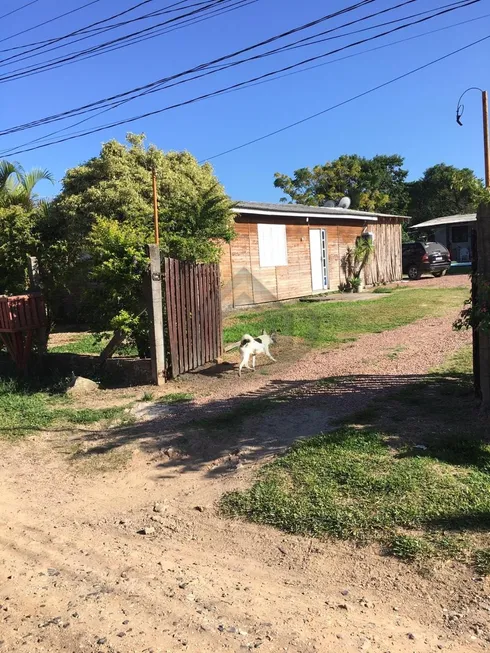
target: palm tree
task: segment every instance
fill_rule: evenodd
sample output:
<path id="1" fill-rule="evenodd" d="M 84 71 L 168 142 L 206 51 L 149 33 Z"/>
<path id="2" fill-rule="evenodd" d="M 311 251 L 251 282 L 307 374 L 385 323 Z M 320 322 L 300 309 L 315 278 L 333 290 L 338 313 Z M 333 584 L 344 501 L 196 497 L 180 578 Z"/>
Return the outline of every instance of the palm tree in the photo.
<path id="1" fill-rule="evenodd" d="M 54 184 L 54 179 L 51 173 L 46 169 L 35 168 L 28 172 L 25 171 L 21 165 L 4 160 L 0 161 L 0 206 L 16 205 L 20 205 L 27 209 L 33 208 L 37 201 L 38 196 L 34 193 L 34 189 L 37 183 L 42 180 L 47 180 Z"/>

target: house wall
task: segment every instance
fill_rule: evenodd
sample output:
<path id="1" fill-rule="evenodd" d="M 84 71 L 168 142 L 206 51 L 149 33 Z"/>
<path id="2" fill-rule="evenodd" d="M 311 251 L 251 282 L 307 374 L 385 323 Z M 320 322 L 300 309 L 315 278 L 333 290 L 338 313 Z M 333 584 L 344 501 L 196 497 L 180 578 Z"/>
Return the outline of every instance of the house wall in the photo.
<path id="1" fill-rule="evenodd" d="M 296 298 L 312 294 L 311 264 L 309 234 L 309 229 L 322 228 L 326 229 L 329 290 L 336 290 L 340 282 L 345 281 L 343 261 L 349 247 L 353 247 L 357 237 L 363 232 L 363 223 L 345 220 L 336 222 L 315 220 L 315 224 L 307 224 L 305 220 L 284 219 L 270 221 L 275 224 L 286 224 L 288 266 L 260 268 L 257 223 L 268 223 L 267 216 L 237 216 L 235 225 L 236 237 L 231 243 L 224 246 L 221 262 L 222 304 L 224 309 Z M 388 222 L 381 224 L 369 224 L 368 229 L 375 233 L 375 247 L 380 242 L 380 251 L 376 253 L 371 269 L 366 274 L 370 280 L 366 283 L 374 283 L 373 279 L 384 281 L 401 280 L 401 231 L 400 222 Z M 384 258 L 392 256 L 393 260 L 385 263 Z"/>
<path id="2" fill-rule="evenodd" d="M 401 220 L 394 218 L 387 218 L 379 217 L 377 222 L 368 226 L 368 230 L 374 234 L 374 246 L 375 250 L 373 259 L 366 267 L 364 277 L 364 281 L 366 285 L 372 285 L 376 283 L 387 283 L 400 280 L 402 277 L 402 251 Z"/>

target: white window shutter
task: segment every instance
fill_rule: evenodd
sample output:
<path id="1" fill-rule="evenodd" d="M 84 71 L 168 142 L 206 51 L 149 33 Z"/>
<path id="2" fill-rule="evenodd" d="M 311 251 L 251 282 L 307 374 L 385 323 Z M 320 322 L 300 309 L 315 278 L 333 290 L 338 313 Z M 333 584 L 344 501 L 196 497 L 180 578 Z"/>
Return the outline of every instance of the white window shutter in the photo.
<path id="1" fill-rule="evenodd" d="M 283 266 L 287 265 L 287 245 L 286 226 L 273 224 L 258 224 L 258 232 L 259 254 L 260 267 L 266 267 Z"/>

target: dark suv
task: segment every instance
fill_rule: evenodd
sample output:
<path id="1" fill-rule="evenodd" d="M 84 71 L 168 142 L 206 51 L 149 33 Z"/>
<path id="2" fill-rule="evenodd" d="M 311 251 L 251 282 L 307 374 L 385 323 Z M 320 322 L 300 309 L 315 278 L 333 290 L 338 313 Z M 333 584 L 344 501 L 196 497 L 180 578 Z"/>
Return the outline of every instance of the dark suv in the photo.
<path id="1" fill-rule="evenodd" d="M 440 243 L 419 241 L 419 242 L 402 243 L 402 259 L 403 273 L 408 275 L 409 279 L 414 280 L 420 279 L 422 273 L 430 273 L 437 277 L 443 276 L 447 271 L 451 264 L 451 259 L 449 251 Z"/>

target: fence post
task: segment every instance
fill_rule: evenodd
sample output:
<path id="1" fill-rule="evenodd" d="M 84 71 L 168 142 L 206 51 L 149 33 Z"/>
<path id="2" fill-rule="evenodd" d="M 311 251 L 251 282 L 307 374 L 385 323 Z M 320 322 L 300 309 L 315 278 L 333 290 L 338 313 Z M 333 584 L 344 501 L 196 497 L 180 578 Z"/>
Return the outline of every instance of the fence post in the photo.
<path id="1" fill-rule="evenodd" d="M 490 204 L 481 204 L 478 210 L 477 217 L 477 236 L 478 258 L 478 277 L 480 285 L 479 290 L 480 296 L 482 291 L 481 284 L 490 284 Z M 479 331 L 479 346 L 480 354 L 479 359 L 480 367 L 479 372 L 482 404 L 481 402 L 481 408 L 483 413 L 490 413 L 490 333 L 487 331 Z"/>
<path id="2" fill-rule="evenodd" d="M 147 246 L 150 263 L 149 275 L 150 287 L 149 308 L 150 324 L 150 338 L 151 358 L 152 378 L 155 385 L 163 385 L 165 382 L 165 363 L 164 340 L 163 310 L 162 291 L 162 277 L 161 272 L 160 249 L 158 245 L 152 244 Z"/>

